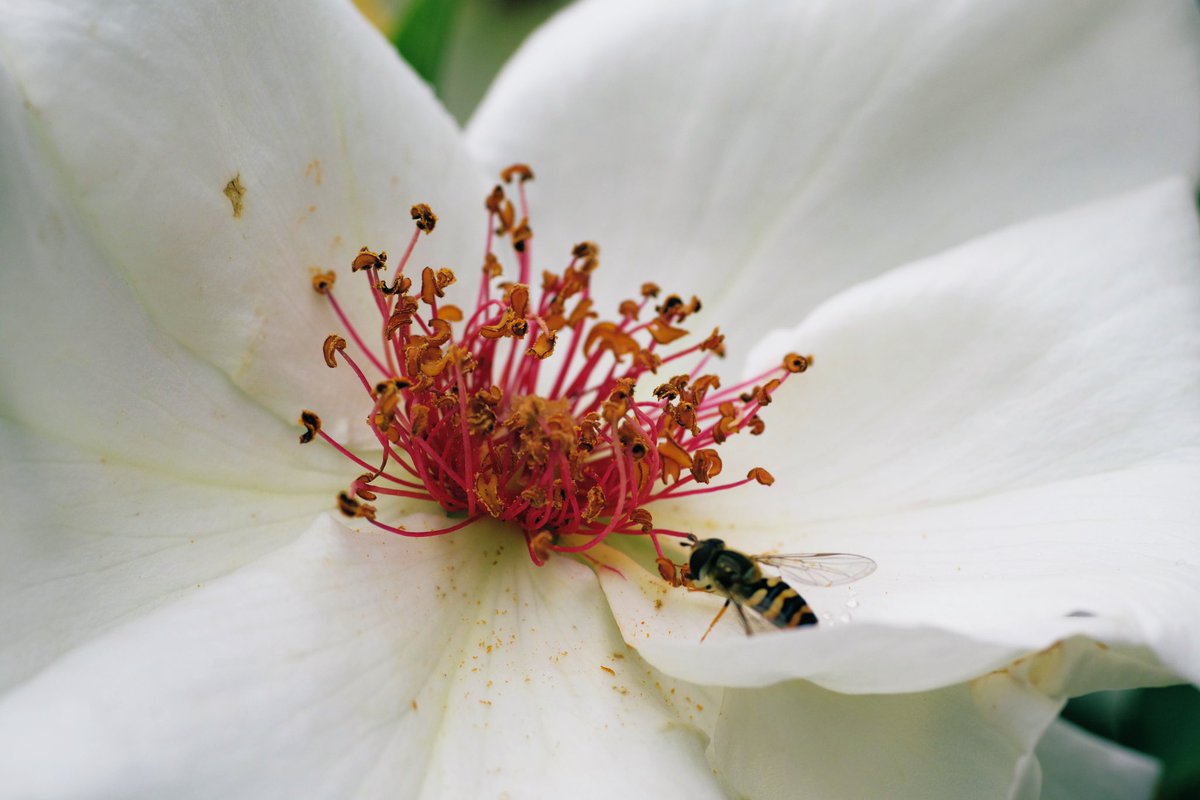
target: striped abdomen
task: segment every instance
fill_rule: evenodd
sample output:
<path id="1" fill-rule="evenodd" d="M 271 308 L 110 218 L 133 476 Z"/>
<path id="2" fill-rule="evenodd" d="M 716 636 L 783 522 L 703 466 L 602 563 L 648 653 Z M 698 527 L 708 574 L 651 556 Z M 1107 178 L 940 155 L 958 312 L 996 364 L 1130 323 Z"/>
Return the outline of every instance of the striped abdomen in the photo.
<path id="1" fill-rule="evenodd" d="M 781 579 L 773 577 L 762 577 L 755 581 L 738 587 L 739 599 L 747 606 L 757 612 L 765 619 L 780 628 L 786 628 L 817 624 L 817 619 L 804 598 Z"/>

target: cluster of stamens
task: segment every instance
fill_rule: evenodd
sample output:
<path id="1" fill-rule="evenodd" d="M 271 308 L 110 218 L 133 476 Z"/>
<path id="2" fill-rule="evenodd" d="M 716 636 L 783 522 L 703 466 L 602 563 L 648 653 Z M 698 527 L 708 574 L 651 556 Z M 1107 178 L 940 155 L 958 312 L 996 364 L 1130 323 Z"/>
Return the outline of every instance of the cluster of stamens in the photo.
<path id="1" fill-rule="evenodd" d="M 319 436 L 365 471 L 337 498 L 341 512 L 405 537 L 450 533 L 486 517 L 510 523 L 523 532 L 532 559 L 540 565 L 551 552 L 582 553 L 614 534 L 648 536 L 664 565 L 660 537 L 687 538 L 688 532 L 656 527 L 648 503 L 774 480 L 766 470 L 755 467 L 741 480 L 713 483 L 723 470 L 717 446 L 743 431 L 759 436 L 765 428 L 759 412 L 789 375 L 805 371 L 812 358 L 791 353 L 779 366 L 751 380 L 723 389 L 717 376 L 701 372 L 712 357 L 724 355 L 723 336 L 715 329 L 697 344 L 664 352 L 689 332 L 680 325 L 701 309 L 699 299 L 662 294 L 654 283 L 642 284 L 636 298 L 621 301 L 616 319 L 600 320 L 589 287 L 600 260 L 596 244 L 577 244 L 562 272 L 543 271 L 535 300 L 525 183 L 533 177 L 527 166 L 516 165 L 502 172 L 504 184 L 516 184 L 521 217 L 500 185 L 486 199 L 488 222 L 481 283 L 472 313 L 441 301 L 456 278 L 452 270 L 425 267 L 410 279 L 404 272 L 421 235 L 433 232 L 438 217 L 424 203 L 412 207 L 415 230 L 388 284 L 388 254 L 361 248 L 350 269 L 363 275 L 379 315 L 377 329 L 364 339 L 334 298 L 334 272 L 314 273 L 313 288 L 326 297 L 350 338 L 330 334 L 322 347 L 326 365 L 349 364 L 370 399 L 367 424 L 382 450 L 378 465 L 366 462 L 323 430 L 318 415 L 304 410 L 302 444 Z M 434 530 L 411 530 L 379 520 L 376 502 L 383 495 L 436 502 L 460 522 Z M 506 281 L 496 244 L 504 244 L 516 268 L 516 281 Z M 655 375 L 649 395 L 635 398 L 635 386 L 647 375 Z M 670 365 L 685 358 L 692 368 L 670 377 Z M 546 368 L 553 355 L 557 370 Z"/>

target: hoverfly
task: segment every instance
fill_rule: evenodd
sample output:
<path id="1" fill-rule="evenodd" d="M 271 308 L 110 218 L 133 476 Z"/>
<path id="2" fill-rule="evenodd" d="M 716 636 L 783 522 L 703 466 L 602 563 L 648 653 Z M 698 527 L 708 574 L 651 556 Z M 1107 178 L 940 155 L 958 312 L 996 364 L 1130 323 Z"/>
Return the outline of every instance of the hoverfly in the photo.
<path id="1" fill-rule="evenodd" d="M 704 640 L 732 603 L 747 635 L 752 635 L 753 631 L 744 609 L 749 608 L 775 627 L 788 628 L 817 624 L 817 618 L 804 598 L 783 579 L 764 575 L 759 565 L 771 566 L 792 582 L 816 586 L 830 586 L 848 583 L 864 578 L 876 570 L 876 563 L 868 557 L 844 553 L 820 553 L 748 555 L 726 547 L 721 539 L 700 539 L 690 535 L 691 557 L 682 570 L 683 583 L 691 588 L 720 594 L 727 599 L 700 641 Z"/>

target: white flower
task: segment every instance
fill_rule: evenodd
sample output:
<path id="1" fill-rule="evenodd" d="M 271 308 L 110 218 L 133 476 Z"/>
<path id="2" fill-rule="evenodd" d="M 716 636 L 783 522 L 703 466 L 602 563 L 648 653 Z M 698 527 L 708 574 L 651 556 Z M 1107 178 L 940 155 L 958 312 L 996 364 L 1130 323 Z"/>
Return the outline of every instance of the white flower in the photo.
<path id="1" fill-rule="evenodd" d="M 1200 23 L 1192 3 L 937 3 L 583 3 L 535 36 L 499 79 L 464 136 L 347 3 L 25 2 L 0 9 L 0 325 L 3 536 L 0 549 L 0 795 L 16 797 L 685 796 L 952 797 L 1146 794 L 1154 768 L 1054 721 L 1068 694 L 1200 677 L 1197 461 L 1200 443 L 1200 243 L 1191 192 L 1200 166 Z M 401 247 L 408 205 L 428 201 L 442 219 L 419 253 L 424 263 L 474 267 L 482 251 L 479 200 L 494 169 L 517 159 L 536 165 L 536 254 L 547 259 L 587 236 L 605 247 L 598 302 L 609 305 L 645 278 L 697 292 L 734 347 L 731 364 L 769 360 L 798 343 L 818 366 L 770 408 L 768 434 L 744 455 L 776 473 L 776 486 L 655 510 L 656 517 L 744 549 L 847 550 L 875 557 L 880 571 L 857 587 L 853 623 L 745 640 L 732 624 L 699 645 L 714 599 L 668 589 L 629 554 L 605 552 L 624 578 L 559 557 L 535 569 L 513 532 L 487 526 L 425 542 L 351 531 L 326 513 L 348 470 L 331 451 L 294 446 L 296 408 L 319 407 L 330 426 L 362 416 L 361 395 L 320 362 L 319 343 L 336 325 L 307 284 L 310 266 L 343 264 L 361 243 Z M 810 600 L 838 615 L 849 608 L 846 593 L 813 591 Z"/>

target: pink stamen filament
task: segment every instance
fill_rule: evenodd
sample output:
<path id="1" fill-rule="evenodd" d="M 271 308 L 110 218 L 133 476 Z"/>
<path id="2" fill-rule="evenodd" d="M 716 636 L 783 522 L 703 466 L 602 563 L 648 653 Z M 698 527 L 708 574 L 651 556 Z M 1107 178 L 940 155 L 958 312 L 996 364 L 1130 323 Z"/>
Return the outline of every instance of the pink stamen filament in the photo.
<path id="1" fill-rule="evenodd" d="M 521 527 L 534 562 L 546 552 L 585 553 L 612 535 L 647 536 L 659 558 L 664 557 L 660 538 L 685 538 L 689 533 L 652 526 L 642 508 L 649 503 L 741 487 L 755 478 L 709 486 L 706 474 L 684 471 L 668 485 L 662 483 L 667 472 L 657 445 L 670 439 L 690 455 L 713 443 L 720 425 L 737 434 L 760 412 L 759 399 L 742 399 L 742 392 L 772 379 L 786 380 L 791 373 L 780 366 L 729 387 L 690 394 L 697 435 L 676 421 L 673 398 L 624 402 L 616 416 L 611 414 L 611 397 L 621 381 L 631 383 L 646 374 L 659 346 L 650 335 L 654 321 L 624 316 L 614 325 L 620 336 L 645 338 L 637 358 L 602 344 L 592 349 L 586 316 L 573 325 L 562 325 L 567 299 L 587 303 L 591 297 L 586 278 L 562 296 L 565 278 L 550 278 L 537 300 L 529 296 L 525 336 L 482 334 L 511 320 L 508 290 L 498 300 L 486 275 L 479 288 L 476 303 L 455 337 L 439 342 L 437 353 L 443 360 L 430 367 L 427 341 L 442 329 L 436 297 L 383 292 L 382 267 L 363 270 L 379 316 L 383 359 L 369 347 L 329 289 L 324 292 L 355 348 L 386 380 L 374 385 L 341 342 L 336 357 L 348 364 L 373 401 L 367 423 L 383 454 L 377 468 L 319 429 L 321 439 L 368 473 L 351 485 L 352 493 L 434 502 L 465 519 L 442 529 L 414 531 L 375 520 L 373 507 L 365 516 L 374 526 L 401 536 L 424 537 L 452 533 L 489 516 Z M 689 386 L 712 355 L 702 342 L 662 356 L 661 366 L 704 351 L 684 382 Z M 520 248 L 513 246 L 520 285 L 528 286 L 532 272 L 531 243 L 527 238 Z M 558 349 L 556 369 L 532 353 L 541 335 L 555 338 Z M 589 451 L 574 450 L 581 419 L 598 418 Z M 420 228 L 412 234 L 395 270 L 396 286 L 420 239 Z M 496 237 L 497 214 L 488 213 L 485 265 Z M 509 414 L 536 414 L 536 423 L 509 428 Z M 545 451 L 523 451 L 523 437 L 543 437 Z M 398 325 L 390 324 L 402 298 L 410 303 Z M 523 183 L 518 188 L 522 221 L 529 218 Z M 535 397 L 545 369 L 550 390 L 544 399 Z M 393 460 L 411 480 L 383 470 Z M 579 249 L 562 275 L 581 268 Z M 495 386 L 500 390 L 487 408 L 478 404 Z M 637 306 L 639 315 L 651 301 L 647 293 Z M 673 325 L 686 316 L 668 317 L 664 311 L 663 322 Z M 604 502 L 597 514 L 593 494 L 598 491 Z M 500 506 L 482 494 L 487 490 L 499 496 Z M 635 459 L 631 441 L 643 444 Z M 419 301 L 409 319 L 412 298 Z M 564 419 L 576 429 L 563 431 Z M 574 535 L 583 541 L 562 541 Z"/>

